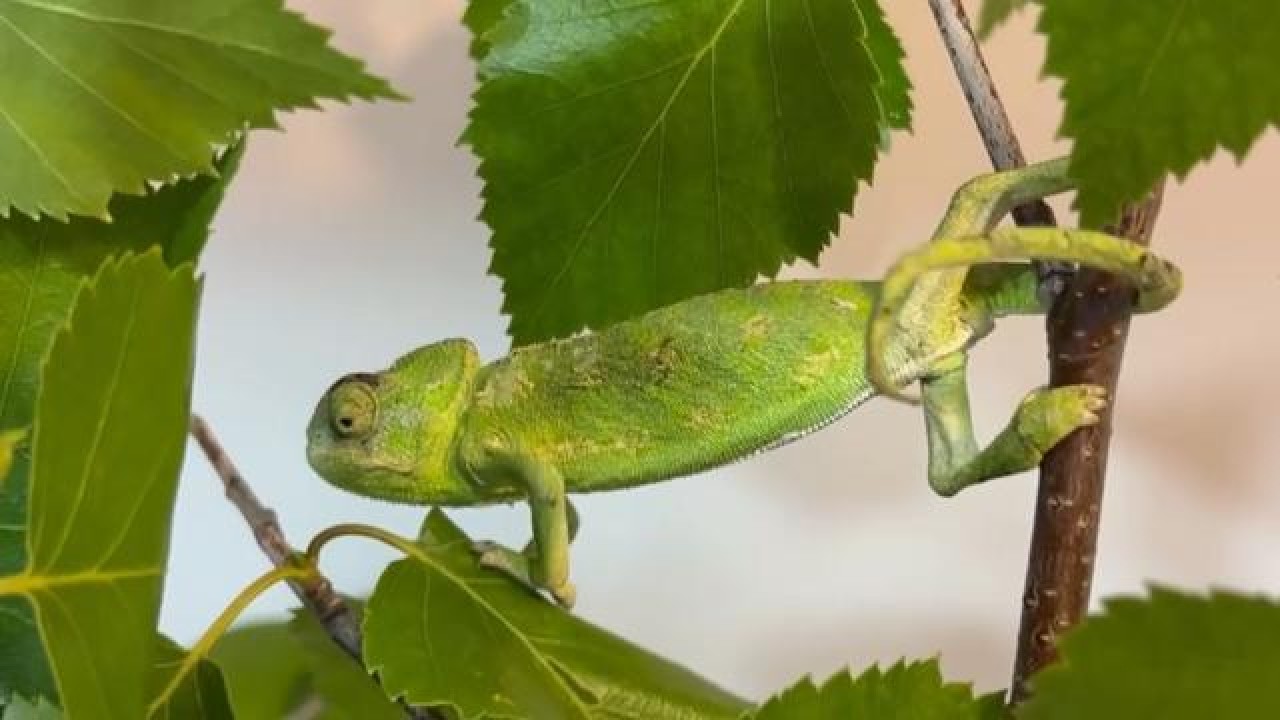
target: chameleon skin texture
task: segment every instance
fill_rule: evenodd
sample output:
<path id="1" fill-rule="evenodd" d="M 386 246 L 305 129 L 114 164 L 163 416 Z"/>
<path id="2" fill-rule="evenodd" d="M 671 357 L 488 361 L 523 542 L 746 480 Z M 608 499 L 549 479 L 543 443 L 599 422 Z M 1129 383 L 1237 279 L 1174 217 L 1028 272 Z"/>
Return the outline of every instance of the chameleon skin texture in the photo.
<path id="1" fill-rule="evenodd" d="M 462 454 L 468 466 L 481 476 L 479 449 L 535 456 L 560 471 L 569 492 L 588 492 L 634 486 L 699 472 L 786 443 L 838 418 L 872 395 L 865 373 L 863 336 L 874 299 L 874 286 L 848 281 L 801 281 L 770 283 L 697 297 L 595 333 L 523 348 L 481 369 L 469 411 L 462 421 Z"/>
<path id="2" fill-rule="evenodd" d="M 526 493 L 518 478 L 486 459 L 496 452 L 534 458 L 560 472 L 569 493 L 626 488 L 695 473 L 784 444 L 835 420 L 874 394 L 866 377 L 864 338 L 878 283 L 824 280 L 776 282 L 700 296 L 596 332 L 517 349 L 509 355 L 477 370 L 474 350 L 466 340 L 449 340 L 414 350 L 382 373 L 344 376 L 319 402 L 308 430 L 308 458 L 320 475 L 339 487 L 382 499 L 419 504 L 470 505 L 516 500 Z M 350 392 L 353 383 L 374 395 L 372 417 L 339 417 L 344 411 L 363 412 L 362 390 Z M 339 421 L 367 428 L 366 432 L 343 436 Z"/>

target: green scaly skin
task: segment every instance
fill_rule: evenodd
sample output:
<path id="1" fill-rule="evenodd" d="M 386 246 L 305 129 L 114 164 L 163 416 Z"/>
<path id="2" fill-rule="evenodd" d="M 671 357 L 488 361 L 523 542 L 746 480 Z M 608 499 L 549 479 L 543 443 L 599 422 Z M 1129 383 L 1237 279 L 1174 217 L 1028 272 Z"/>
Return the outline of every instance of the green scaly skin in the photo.
<path id="1" fill-rule="evenodd" d="M 993 230 L 1011 206 L 1070 189 L 1064 159 L 974 179 L 958 191 L 932 242 L 900 260 L 881 283 L 835 280 L 775 282 L 696 297 L 593 333 L 521 348 L 483 367 L 469 341 L 453 339 L 422 347 L 402 357 L 384 372 L 343 376 L 320 400 L 308 429 L 308 460 L 326 481 L 362 495 L 412 504 L 470 506 L 526 499 L 532 508 L 533 540 L 522 554 L 486 542 L 478 547 L 480 559 L 571 606 L 575 593 L 568 576 L 568 549 L 577 521 L 566 494 L 627 488 L 697 473 L 777 447 L 827 425 L 877 394 L 903 398 L 903 389 L 919 381 L 928 441 L 930 485 L 942 495 L 1036 466 L 1045 452 L 1076 428 L 1095 423 L 1105 402 L 1102 387 L 1080 386 L 1033 390 L 1020 404 L 1006 428 L 984 449 L 974 439 L 965 378 L 966 352 L 1003 315 L 1045 312 L 1028 259 L 1074 261 L 1118 273 L 1134 282 L 1137 311 L 1155 311 L 1175 299 L 1182 281 L 1176 268 L 1128 241 L 1097 232 L 1046 228 Z"/>

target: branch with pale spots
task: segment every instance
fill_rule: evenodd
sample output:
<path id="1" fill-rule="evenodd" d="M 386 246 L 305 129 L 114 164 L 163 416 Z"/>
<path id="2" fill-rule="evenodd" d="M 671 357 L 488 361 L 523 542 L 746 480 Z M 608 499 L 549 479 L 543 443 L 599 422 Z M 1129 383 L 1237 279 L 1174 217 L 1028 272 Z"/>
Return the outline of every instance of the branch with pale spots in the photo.
<path id="1" fill-rule="evenodd" d="M 1075 432 L 1048 453 L 1042 463 L 1027 569 L 1010 702 L 1017 703 L 1027 698 L 1030 675 L 1056 659 L 1056 637 L 1083 619 L 1089 600 L 1113 404 L 1109 403 L 1101 423 Z M 1040 271 L 1042 294 L 1054 300 L 1047 324 L 1050 348 L 1050 385 L 1059 386 L 1084 382 L 1105 387 L 1108 397 L 1115 397 L 1133 293 L 1123 280 L 1091 268 L 1065 275 L 1060 268 L 1042 267 Z M 994 168 L 1005 170 L 1025 165 L 1025 159 L 976 40 L 960 0 L 930 0 L 930 6 Z M 1143 201 L 1126 207 L 1111 233 L 1146 245 L 1159 208 L 1163 186 L 1158 187 Z M 1051 209 L 1042 202 L 1017 208 L 1012 215 L 1019 226 L 1055 225 Z"/>
<path id="2" fill-rule="evenodd" d="M 191 417 L 190 431 L 221 480 L 228 500 L 238 509 L 263 552 L 276 568 L 290 564 L 297 552 L 286 538 L 274 510 L 262 504 L 204 419 L 194 413 Z M 334 590 L 331 582 L 316 570 L 304 579 L 290 580 L 289 585 L 301 602 L 319 621 L 328 635 L 342 650 L 363 667 L 361 631 L 356 617 L 347 603 Z M 406 716 L 419 720 L 445 720 L 444 716 L 431 709 L 405 707 Z M 376 682 L 376 677 L 371 675 L 371 680 Z"/>

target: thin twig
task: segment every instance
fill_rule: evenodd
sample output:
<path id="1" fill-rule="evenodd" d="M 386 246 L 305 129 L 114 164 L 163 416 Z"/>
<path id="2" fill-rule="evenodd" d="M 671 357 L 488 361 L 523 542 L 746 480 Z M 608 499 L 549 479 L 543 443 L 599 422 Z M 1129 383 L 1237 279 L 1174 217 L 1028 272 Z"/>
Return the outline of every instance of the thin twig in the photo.
<path id="1" fill-rule="evenodd" d="M 1026 160 L 1005 108 L 1000 98 L 960 0 L 929 0 L 930 7 L 970 110 L 992 165 L 998 172 L 1025 166 Z M 1036 261 L 1041 290 L 1050 299 L 1058 295 L 1071 272 L 1070 264 Z M 1052 209 L 1041 199 L 1015 208 L 1011 213 L 1018 226 L 1054 226 L 1056 222 Z"/>
<path id="2" fill-rule="evenodd" d="M 296 552 L 285 537 L 274 510 L 262 504 L 206 422 L 200 416 L 192 414 L 189 433 L 197 442 L 222 481 L 228 500 L 238 509 L 263 552 L 274 566 L 279 567 L 290 563 Z M 319 621 L 331 639 L 363 668 L 361 633 L 358 621 L 348 604 L 335 592 L 330 581 L 317 572 L 312 578 L 289 582 L 290 587 L 302 603 Z M 443 716 L 429 709 L 404 706 L 407 716 L 420 720 L 444 720 Z"/>
<path id="3" fill-rule="evenodd" d="M 1036 671 L 1057 659 L 1056 638 L 1086 615 L 1090 595 L 1116 390 L 1134 295 L 1132 286 L 1110 274 L 1084 267 L 1070 281 L 1049 314 L 1048 328 L 1052 386 L 1090 382 L 1108 388 L 1108 407 L 1099 424 L 1075 432 L 1049 452 L 1042 463 L 1023 600 L 1010 701 L 1017 703 L 1029 696 L 1028 680 Z M 1163 182 L 1143 202 L 1126 207 L 1119 222 L 1107 228 L 1107 232 L 1147 245 L 1162 201 Z"/>

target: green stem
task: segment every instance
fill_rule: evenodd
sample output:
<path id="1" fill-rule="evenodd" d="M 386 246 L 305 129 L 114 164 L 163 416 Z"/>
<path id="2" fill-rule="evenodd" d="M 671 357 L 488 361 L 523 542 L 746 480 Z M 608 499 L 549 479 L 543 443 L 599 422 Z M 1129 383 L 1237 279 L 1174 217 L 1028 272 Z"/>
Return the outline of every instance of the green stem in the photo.
<path id="1" fill-rule="evenodd" d="M 305 555 L 309 564 L 318 565 L 319 555 L 324 546 L 334 539 L 349 536 L 359 536 L 379 541 L 397 550 L 410 557 L 422 557 L 421 549 L 412 541 L 384 529 L 368 525 L 355 523 L 345 523 L 326 528 L 314 536 L 308 545 Z"/>

